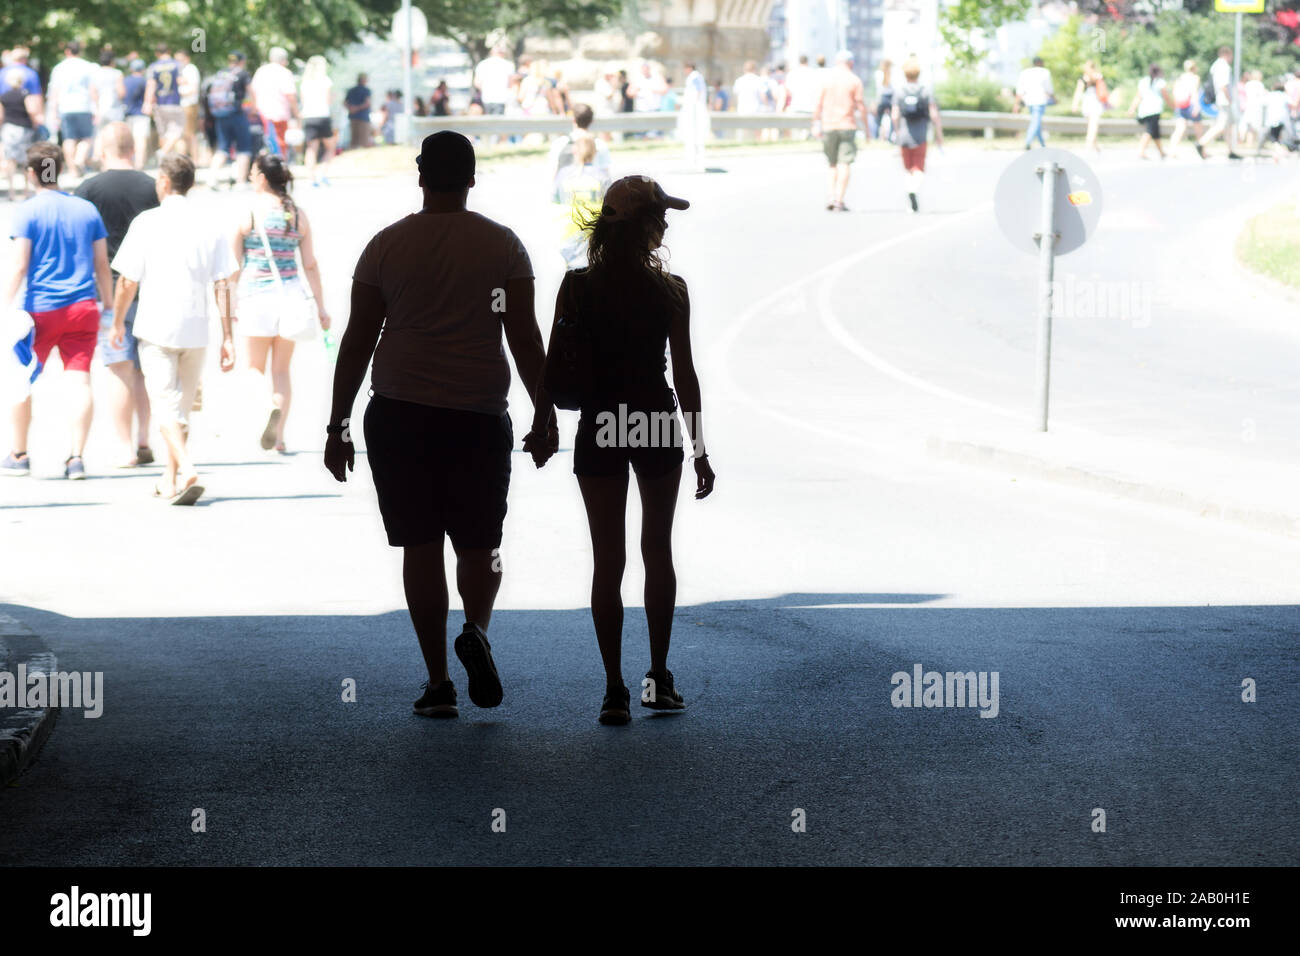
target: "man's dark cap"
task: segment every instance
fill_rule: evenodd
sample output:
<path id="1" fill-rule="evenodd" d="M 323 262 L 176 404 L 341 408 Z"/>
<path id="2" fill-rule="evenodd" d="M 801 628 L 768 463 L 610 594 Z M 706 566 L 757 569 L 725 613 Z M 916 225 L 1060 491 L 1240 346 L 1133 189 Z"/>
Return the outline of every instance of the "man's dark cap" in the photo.
<path id="1" fill-rule="evenodd" d="M 441 130 L 424 138 L 419 156 L 416 161 L 427 187 L 437 190 L 447 190 L 467 187 L 475 172 L 476 161 L 472 142 L 462 134 L 449 130 Z"/>

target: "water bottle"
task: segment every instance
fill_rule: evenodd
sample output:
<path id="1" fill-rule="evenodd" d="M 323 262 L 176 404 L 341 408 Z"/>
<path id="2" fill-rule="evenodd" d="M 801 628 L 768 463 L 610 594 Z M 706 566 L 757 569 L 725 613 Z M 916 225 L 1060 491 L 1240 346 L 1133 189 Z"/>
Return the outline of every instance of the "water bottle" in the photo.
<path id="1" fill-rule="evenodd" d="M 331 364 L 336 364 L 338 353 L 338 344 L 330 330 L 323 331 L 323 341 L 325 349 L 327 361 Z"/>

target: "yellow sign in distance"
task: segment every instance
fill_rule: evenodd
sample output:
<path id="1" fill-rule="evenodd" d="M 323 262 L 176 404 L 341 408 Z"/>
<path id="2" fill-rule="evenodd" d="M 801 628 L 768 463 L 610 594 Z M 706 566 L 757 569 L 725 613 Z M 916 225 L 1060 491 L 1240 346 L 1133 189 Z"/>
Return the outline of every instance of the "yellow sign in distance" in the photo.
<path id="1" fill-rule="evenodd" d="M 1265 13 L 1265 0 L 1215 0 L 1215 8 L 1217 12 L 1230 13 Z"/>

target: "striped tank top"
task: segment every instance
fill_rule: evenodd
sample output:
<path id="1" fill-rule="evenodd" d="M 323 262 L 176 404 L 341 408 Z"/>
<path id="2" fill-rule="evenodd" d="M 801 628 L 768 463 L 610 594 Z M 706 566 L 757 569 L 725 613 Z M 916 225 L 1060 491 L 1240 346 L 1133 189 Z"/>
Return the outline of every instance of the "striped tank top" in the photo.
<path id="1" fill-rule="evenodd" d="M 287 215 L 283 208 L 277 208 L 259 218 L 254 211 L 254 228 L 244 237 L 242 270 L 240 284 L 252 291 L 262 291 L 276 285 L 275 268 L 285 283 L 298 278 L 296 253 L 302 236 L 298 230 L 296 213 Z M 273 258 L 269 261 L 257 224 L 261 225 L 269 244 Z"/>

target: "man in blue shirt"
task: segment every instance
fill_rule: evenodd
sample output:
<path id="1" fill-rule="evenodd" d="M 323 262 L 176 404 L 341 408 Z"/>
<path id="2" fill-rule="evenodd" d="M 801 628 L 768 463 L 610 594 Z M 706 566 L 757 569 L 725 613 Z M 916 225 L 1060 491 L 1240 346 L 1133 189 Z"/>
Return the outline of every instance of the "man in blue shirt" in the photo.
<path id="1" fill-rule="evenodd" d="M 157 130 L 159 143 L 158 152 L 162 154 L 174 151 L 184 137 L 184 110 L 182 106 L 179 86 L 181 66 L 172 56 L 168 44 L 160 43 L 156 47 L 157 60 L 148 67 L 144 112 L 152 116 Z"/>
<path id="2" fill-rule="evenodd" d="M 348 112 L 351 148 L 364 148 L 372 146 L 373 129 L 370 118 L 371 102 L 371 91 L 366 84 L 368 79 L 365 74 L 358 74 L 356 85 L 346 92 L 344 102 Z"/>
<path id="3" fill-rule="evenodd" d="M 107 249 L 107 231 L 99 214 L 91 203 L 58 190 L 58 178 L 63 169 L 63 154 L 54 144 L 45 142 L 32 145 L 27 154 L 27 175 L 37 194 L 14 209 L 10 232 L 15 245 L 14 267 L 3 290 L 0 308 L 11 308 L 24 281 L 27 286 L 22 308 L 31 314 L 35 328 L 34 352 L 42 365 L 57 346 L 66 375 L 72 383 L 72 451 L 65 463 L 65 478 L 78 479 L 86 477 L 82 456 L 93 413 L 89 371 L 101 322 L 95 294 L 108 307 L 112 300 L 112 284 Z M 33 407 L 30 396 L 12 409 L 13 441 L 10 453 L 0 465 L 0 474 L 18 476 L 31 474 L 26 449 Z"/>

